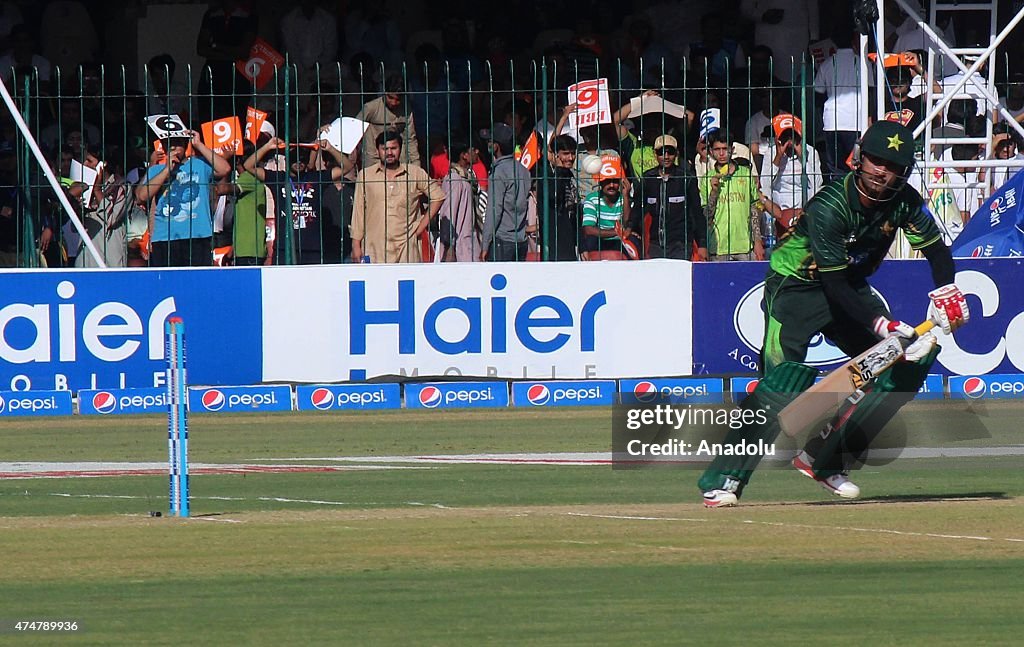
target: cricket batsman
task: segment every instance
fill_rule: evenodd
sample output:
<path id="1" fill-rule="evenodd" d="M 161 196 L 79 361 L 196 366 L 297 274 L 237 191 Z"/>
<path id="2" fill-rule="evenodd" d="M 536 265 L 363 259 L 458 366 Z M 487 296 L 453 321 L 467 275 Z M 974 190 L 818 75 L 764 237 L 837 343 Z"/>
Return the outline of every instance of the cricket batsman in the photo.
<path id="1" fill-rule="evenodd" d="M 878 121 L 865 132 L 854 155 L 853 171 L 819 191 L 809 202 L 797 224 L 780 239 L 772 253 L 764 291 L 765 335 L 761 358 L 762 380 L 740 407 L 777 412 L 813 384 L 819 372 L 804 363 L 809 342 L 819 332 L 853 358 L 888 336 L 900 336 L 905 356 L 863 388 L 864 395 L 854 404 L 846 400 L 821 434 L 814 434 L 791 463 L 799 471 L 839 497 L 855 499 L 861 490 L 847 477 L 851 458 L 859 455 L 902 405 L 910 401 L 919 390 L 939 352 L 935 336 L 929 332 L 918 335 L 913 326 L 894 319 L 882 301 L 873 294 L 866 279 L 879 267 L 900 228 L 911 245 L 928 259 L 936 289 L 930 292 L 929 318 L 948 335 L 968 321 L 970 313 L 962 291 L 954 284 L 955 272 L 952 256 L 920 194 L 906 183 L 915 163 L 912 132 L 896 122 Z M 718 455 L 698 481 L 706 507 L 735 506 L 761 457 Z M 751 425 L 729 433 L 724 443 L 774 441 L 780 431 L 776 415 L 768 415 L 766 424 Z"/>

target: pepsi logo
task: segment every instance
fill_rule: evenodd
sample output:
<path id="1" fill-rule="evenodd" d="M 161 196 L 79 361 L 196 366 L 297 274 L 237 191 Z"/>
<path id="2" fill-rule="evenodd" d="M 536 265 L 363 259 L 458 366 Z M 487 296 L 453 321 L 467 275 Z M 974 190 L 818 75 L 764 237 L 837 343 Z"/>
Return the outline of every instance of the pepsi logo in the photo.
<path id="1" fill-rule="evenodd" d="M 985 381 L 977 377 L 970 377 L 963 381 L 962 389 L 965 395 L 970 398 L 980 398 L 985 394 L 987 387 Z"/>
<path id="2" fill-rule="evenodd" d="M 637 383 L 634 387 L 633 392 L 637 401 L 642 402 L 652 402 L 658 395 L 658 389 L 651 381 L 643 381 Z"/>
<path id="3" fill-rule="evenodd" d="M 971 257 L 974 258 L 980 257 L 983 254 L 984 248 L 983 246 L 977 246 L 971 253 Z"/>
<path id="4" fill-rule="evenodd" d="M 330 409 L 334 401 L 334 397 L 331 391 L 325 388 L 316 388 L 311 395 L 311 403 L 316 409 L 325 410 Z"/>
<path id="5" fill-rule="evenodd" d="M 549 388 L 542 384 L 535 384 L 530 386 L 527 392 L 527 399 L 532 405 L 539 406 L 547 405 L 551 400 L 551 393 Z"/>
<path id="6" fill-rule="evenodd" d="M 0 397 L 0 414 L 4 411 L 6 407 L 6 403 L 5 399 L 1 396 Z"/>
<path id="7" fill-rule="evenodd" d="M 441 403 L 442 395 L 440 389 L 434 386 L 425 386 L 419 393 L 419 401 L 422 406 L 426 408 L 435 408 Z"/>
<path id="8" fill-rule="evenodd" d="M 759 383 L 759 380 L 755 379 L 747 383 L 745 390 L 747 394 L 753 393 Z"/>
<path id="9" fill-rule="evenodd" d="M 117 398 L 111 393 L 102 391 L 95 394 L 92 399 L 92 406 L 97 413 L 106 414 L 113 412 L 117 405 Z"/>
<path id="10" fill-rule="evenodd" d="M 211 389 L 203 393 L 201 401 L 204 408 L 209 411 L 218 411 L 222 409 L 226 402 L 225 395 L 219 390 L 215 389 Z"/>

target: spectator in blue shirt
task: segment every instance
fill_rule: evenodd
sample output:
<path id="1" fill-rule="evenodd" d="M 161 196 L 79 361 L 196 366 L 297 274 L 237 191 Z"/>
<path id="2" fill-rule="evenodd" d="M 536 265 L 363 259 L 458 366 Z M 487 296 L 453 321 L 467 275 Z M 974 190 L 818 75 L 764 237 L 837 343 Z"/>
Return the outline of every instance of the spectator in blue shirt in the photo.
<path id="1" fill-rule="evenodd" d="M 197 132 L 188 130 L 187 137 L 177 137 L 163 140 L 165 154 L 163 163 L 153 165 L 148 171 L 146 180 L 137 187 L 135 194 L 140 203 L 150 205 L 148 230 L 152 244 L 150 265 L 158 267 L 181 266 L 208 266 L 212 264 L 212 218 L 210 206 L 210 179 L 219 179 L 231 171 L 229 162 L 206 146 Z M 191 142 L 191 154 L 186 153 Z"/>

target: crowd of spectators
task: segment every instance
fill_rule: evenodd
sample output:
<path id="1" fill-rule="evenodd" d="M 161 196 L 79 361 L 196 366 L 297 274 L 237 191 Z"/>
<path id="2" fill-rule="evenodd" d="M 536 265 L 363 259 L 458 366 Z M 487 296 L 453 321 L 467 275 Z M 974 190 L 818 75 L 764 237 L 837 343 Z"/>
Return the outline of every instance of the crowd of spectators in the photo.
<path id="1" fill-rule="evenodd" d="M 798 221 L 804 204 L 823 184 L 847 173 L 862 113 L 876 99 L 859 95 L 859 47 L 848 3 L 765 0 L 564 3 L 532 0 L 502 21 L 485 20 L 473 6 L 425 12 L 421 30 L 401 29 L 397 3 L 301 1 L 275 13 L 261 11 L 258 2 L 212 1 L 199 26 L 195 50 L 205 64 L 190 88 L 170 54 L 150 58 L 138 84 L 105 63 L 104 43 L 82 1 L 51 1 L 31 10 L 20 2 L 0 2 L 0 73 L 28 117 L 29 127 L 107 266 L 235 265 L 676 258 L 713 261 L 765 259 L 773 242 Z M 11 116 L 0 119 L 0 265 L 94 266 L 95 262 L 25 148 Z M 917 24 L 890 6 L 887 48 L 918 52 L 886 64 L 886 117 L 920 124 L 928 83 L 938 92 L 957 80 L 940 55 L 930 71 Z M 938 176 L 917 178 L 950 240 L 1012 168 L 978 172 L 966 165 L 986 148 L 975 143 L 950 143 L 920 153 L 951 162 Z M 996 111 L 980 97 L 957 100 L 931 123 L 936 137 L 980 136 Z M 250 106 L 268 113 L 260 128 L 230 153 L 213 151 L 200 133 L 200 124 L 236 115 L 245 124 Z M 570 84 L 608 78 L 610 110 L 603 124 L 576 127 L 581 107 L 567 96 Z M 287 55 L 292 67 L 277 72 L 267 89 L 256 91 L 244 65 L 257 41 Z M 360 144 L 342 151 L 323 134 L 331 122 L 344 114 L 366 123 Z M 1024 84 L 1004 62 L 1001 104 L 1016 117 L 1024 115 Z M 147 128 L 147 115 L 177 114 L 189 128 L 161 141 Z M 1018 135 L 1005 123 L 996 123 L 993 150 L 1000 159 L 1017 158 Z M 942 24 L 946 37 L 966 42 L 978 36 L 967 25 Z"/>

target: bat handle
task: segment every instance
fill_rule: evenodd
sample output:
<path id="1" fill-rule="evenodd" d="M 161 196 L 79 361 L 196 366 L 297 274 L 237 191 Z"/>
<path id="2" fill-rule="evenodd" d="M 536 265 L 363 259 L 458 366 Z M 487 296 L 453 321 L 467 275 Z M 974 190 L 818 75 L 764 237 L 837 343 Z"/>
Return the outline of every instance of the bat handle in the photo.
<path id="1" fill-rule="evenodd" d="M 915 327 L 915 331 L 918 335 L 922 335 L 928 332 L 934 328 L 936 324 L 934 321 L 929 319 Z"/>

